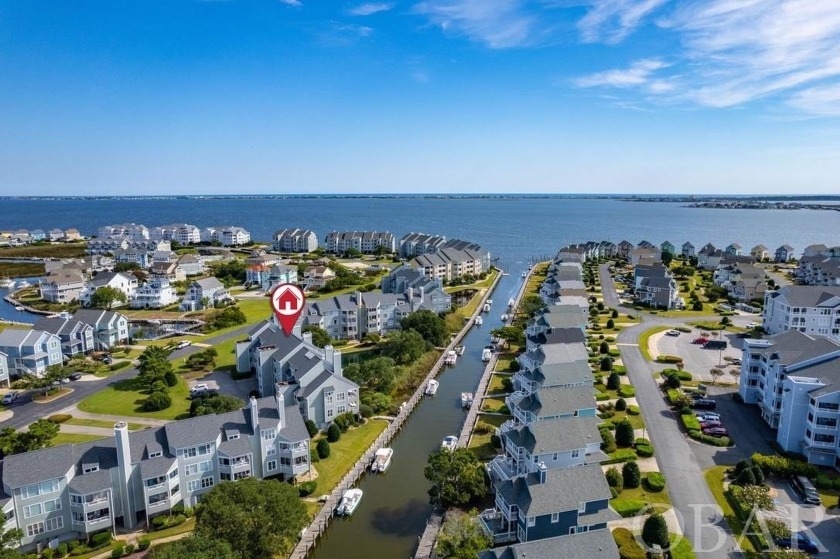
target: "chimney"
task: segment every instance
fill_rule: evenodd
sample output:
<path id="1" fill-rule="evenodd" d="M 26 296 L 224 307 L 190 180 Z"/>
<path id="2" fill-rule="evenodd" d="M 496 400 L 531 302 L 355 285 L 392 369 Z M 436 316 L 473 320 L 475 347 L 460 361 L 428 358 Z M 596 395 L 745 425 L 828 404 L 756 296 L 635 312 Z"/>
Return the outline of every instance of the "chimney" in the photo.
<path id="1" fill-rule="evenodd" d="M 303 338 L 301 319 L 298 319 L 293 329 L 293 330 L 292 334 L 299 339 Z"/>
<path id="2" fill-rule="evenodd" d="M 342 361 L 342 355 L 340 350 L 334 348 L 332 355 L 333 373 L 338 376 L 343 376 Z"/>
<path id="3" fill-rule="evenodd" d="M 407 293 L 408 298 L 409 302 L 412 302 L 414 297 L 414 289 L 413 287 L 409 287 Z"/>
<path id="4" fill-rule="evenodd" d="M 541 484 L 546 482 L 546 478 L 548 469 L 544 463 L 545 462 L 540 462 L 538 465 L 539 474 L 540 482 Z"/>
<path id="5" fill-rule="evenodd" d="M 285 426 L 285 419 L 284 415 L 285 409 L 285 395 L 284 393 L 288 386 L 278 383 L 275 386 L 275 402 L 279 420 L 277 430 L 283 429 Z"/>
<path id="6" fill-rule="evenodd" d="M 302 333 L 302 338 L 305 343 L 312 344 L 312 333 L 310 332 L 304 332 L 306 333 Z"/>
<path id="7" fill-rule="evenodd" d="M 249 403 L 250 412 L 251 424 L 252 429 L 255 434 L 259 434 L 259 415 L 258 410 L 257 399 L 251 395 Z"/>
<path id="8" fill-rule="evenodd" d="M 128 428 L 126 422 L 120 421 L 114 425 L 114 431 L 118 471 L 118 475 L 120 486 L 120 507 L 122 510 L 123 521 L 126 528 L 132 529 L 137 525 L 134 487 L 131 482 L 132 466 Z M 113 516 L 118 516 L 115 511 Z"/>

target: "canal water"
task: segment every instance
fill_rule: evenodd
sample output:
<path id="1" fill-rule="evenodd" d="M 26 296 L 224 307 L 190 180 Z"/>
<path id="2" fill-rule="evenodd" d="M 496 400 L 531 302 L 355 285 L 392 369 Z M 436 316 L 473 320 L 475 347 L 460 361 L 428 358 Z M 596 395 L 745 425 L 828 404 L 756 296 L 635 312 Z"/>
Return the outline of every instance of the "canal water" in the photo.
<path id="1" fill-rule="evenodd" d="M 520 274 L 526 265 L 522 262 L 519 269 L 510 269 L 510 276 L 503 276 L 491 296 L 493 303 L 491 311 L 483 314 L 484 325 L 472 329 L 464 339 L 465 351 L 454 366 L 448 367 L 437 377 L 441 384 L 435 397 L 427 397 L 419 404 L 398 435 L 389 445 L 395 450 L 392 462 L 386 474 L 365 474 L 357 485 L 365 492 L 360 505 L 351 517 L 334 519 L 309 556 L 315 559 L 407 559 L 412 556 L 432 510 L 428 496 L 428 485 L 423 473 L 429 454 L 440 447 L 442 439 L 448 435 L 458 436 L 467 412 L 460 407 L 461 392 L 474 392 L 485 367 L 481 360 L 482 348 L 489 344 L 490 330 L 501 326 L 501 315 L 506 312 L 508 301 L 516 296 L 522 281 Z"/>
<path id="2" fill-rule="evenodd" d="M 7 321 L 22 322 L 32 324 L 44 316 L 26 311 L 17 311 L 13 305 L 5 301 L 5 297 L 9 294 L 10 290 L 6 288 L 0 288 L 0 318 Z M 18 281 L 25 279 L 33 285 L 37 285 L 39 278 L 18 278 Z"/>

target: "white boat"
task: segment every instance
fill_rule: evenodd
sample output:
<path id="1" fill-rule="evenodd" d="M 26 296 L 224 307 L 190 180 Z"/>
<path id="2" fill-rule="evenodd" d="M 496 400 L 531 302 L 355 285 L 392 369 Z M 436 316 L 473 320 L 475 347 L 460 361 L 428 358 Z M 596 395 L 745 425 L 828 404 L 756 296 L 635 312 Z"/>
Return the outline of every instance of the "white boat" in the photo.
<path id="1" fill-rule="evenodd" d="M 515 304 L 515 300 L 514 299 L 510 299 L 508 305 L 509 308 L 513 308 Z"/>
<path id="2" fill-rule="evenodd" d="M 25 280 L 22 280 L 16 284 L 16 289 L 21 290 L 27 288 L 31 286 L 31 284 Z"/>
<path id="3" fill-rule="evenodd" d="M 504 314 L 501 316 L 501 320 L 504 322 L 506 322 L 507 321 L 509 317 L 508 314 Z"/>
<path id="4" fill-rule="evenodd" d="M 482 352 L 482 356 L 481 357 L 482 361 L 486 363 L 490 361 L 492 357 L 492 349 L 487 347 L 485 347 Z"/>
<path id="5" fill-rule="evenodd" d="M 393 449 L 386 447 L 376 451 L 373 462 L 371 466 L 371 471 L 374 472 L 384 473 L 390 465 L 393 454 Z"/>
<path id="6" fill-rule="evenodd" d="M 0 288 L 10 288 L 14 286 L 15 284 L 14 280 L 12 280 L 7 277 L 0 279 Z"/>
<path id="7" fill-rule="evenodd" d="M 23 306 L 19 305 L 18 305 L 14 307 L 16 311 L 21 312 L 25 311 L 25 309 Z"/>
<path id="8" fill-rule="evenodd" d="M 527 276 L 527 272 L 522 271 L 524 272 L 521 273 L 521 278 L 526 278 Z"/>
<path id="9" fill-rule="evenodd" d="M 491 344 L 497 344 L 500 340 L 499 338 L 495 336 L 491 336 L 490 340 Z"/>
<path id="10" fill-rule="evenodd" d="M 483 312 L 488 313 L 489 313 L 491 308 L 490 305 L 485 303 L 484 307 L 483 308 Z"/>
<path id="11" fill-rule="evenodd" d="M 431 379 L 428 383 L 424 393 L 427 395 L 435 395 L 439 387 L 439 383 L 436 379 Z"/>
<path id="12" fill-rule="evenodd" d="M 483 324 L 483 320 L 481 316 L 477 316 L 475 320 L 475 324 L 478 326 L 480 326 Z"/>
<path id="13" fill-rule="evenodd" d="M 467 408 L 471 407 L 474 397 L 473 393 L 467 392 L 461 392 L 461 403 L 462 407 Z"/>
<path id="14" fill-rule="evenodd" d="M 465 346 L 463 345 L 459 345 L 455 347 L 455 352 L 456 350 L 457 355 L 462 356 L 465 352 Z"/>
<path id="15" fill-rule="evenodd" d="M 442 450 L 454 451 L 457 447 L 458 441 L 457 437 L 453 436 L 448 436 L 443 439 L 441 446 Z"/>
<path id="16" fill-rule="evenodd" d="M 454 350 L 450 350 L 447 354 L 445 359 L 445 363 L 448 365 L 454 365 L 456 364 L 458 353 Z"/>
<path id="17" fill-rule="evenodd" d="M 363 493 L 362 489 L 354 488 L 345 491 L 337 508 L 337 514 L 348 516 L 354 512 L 360 503 Z"/>
<path id="18" fill-rule="evenodd" d="M 488 305 L 492 305 L 493 301 L 492 299 L 487 299 L 486 304 Z"/>

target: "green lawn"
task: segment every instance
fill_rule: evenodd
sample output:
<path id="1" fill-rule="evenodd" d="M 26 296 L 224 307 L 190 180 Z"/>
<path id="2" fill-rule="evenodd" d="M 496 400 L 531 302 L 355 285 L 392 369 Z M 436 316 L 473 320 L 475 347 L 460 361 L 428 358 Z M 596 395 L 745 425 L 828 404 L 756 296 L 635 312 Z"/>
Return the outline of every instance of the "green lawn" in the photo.
<path id="1" fill-rule="evenodd" d="M 603 421 L 615 424 L 626 418 L 631 424 L 635 429 L 641 429 L 645 427 L 644 421 L 642 418 L 641 414 L 637 415 L 630 415 L 625 411 L 617 411 L 613 410 L 614 416 Z"/>
<path id="2" fill-rule="evenodd" d="M 64 433 L 60 433 L 49 443 L 52 447 L 69 444 L 77 444 L 100 439 L 105 437 L 95 435 Z M 114 427 L 112 423 L 110 427 Z"/>
<path id="3" fill-rule="evenodd" d="M 114 427 L 114 422 L 105 420 L 101 420 L 84 418 L 78 418 L 74 417 L 62 423 L 63 424 L 83 426 L 104 428 L 108 428 L 110 429 Z M 130 431 L 137 430 L 141 430 L 146 428 L 149 426 L 141 424 L 128 422 L 128 427 Z"/>
<path id="4" fill-rule="evenodd" d="M 215 360 L 216 364 L 215 370 L 227 367 L 232 370 L 235 369 L 235 345 L 239 338 L 233 338 L 229 340 L 213 346 L 217 350 L 218 354 Z"/>
<path id="5" fill-rule="evenodd" d="M 671 550 L 672 559 L 696 559 L 696 555 L 693 549 L 692 543 L 685 537 L 678 536 L 677 534 L 669 534 L 672 547 Z M 680 538 L 676 545 L 673 544 L 678 538 Z"/>
<path id="6" fill-rule="evenodd" d="M 492 425 L 496 427 L 501 426 L 505 422 L 513 418 L 511 415 L 501 415 L 479 414 L 478 421 Z"/>
<path id="7" fill-rule="evenodd" d="M 463 290 L 472 289 L 480 290 L 489 288 L 492 284 L 495 278 L 498 273 L 496 269 L 491 269 L 488 275 L 485 279 L 471 284 L 454 286 L 444 288 L 445 292 L 451 294 L 456 293 Z"/>
<path id="8" fill-rule="evenodd" d="M 512 378 L 512 375 L 496 374 L 492 374 L 487 390 L 487 394 L 503 393 L 509 391 L 504 388 L 503 380 Z"/>
<path id="9" fill-rule="evenodd" d="M 667 326 L 658 326 L 647 330 L 640 335 L 638 341 L 640 350 L 644 358 L 649 361 L 653 361 L 649 346 L 650 337 L 655 334 L 671 329 Z"/>
<path id="10" fill-rule="evenodd" d="M 317 480 L 318 484 L 316 493 L 320 495 L 329 493 L 336 487 L 346 473 L 352 468 L 355 463 L 380 434 L 387 428 L 388 422 L 384 420 L 369 420 L 361 426 L 344 433 L 339 441 L 330 444 L 331 451 L 329 457 L 313 464 L 319 475 Z M 314 449 L 315 442 L 313 439 L 312 445 Z"/>
<path id="11" fill-rule="evenodd" d="M 140 409 L 143 401 L 147 396 L 145 388 L 136 377 L 110 384 L 104 389 L 81 401 L 78 405 L 79 409 L 88 413 L 144 417 L 160 419 L 182 419 L 188 417 L 189 403 L 187 399 L 189 392 L 187 384 L 183 378 L 179 377 L 179 384 L 169 390 L 173 405 L 164 410 L 153 412 L 145 412 Z"/>
<path id="12" fill-rule="evenodd" d="M 485 398 L 482 403 L 481 407 L 481 411 L 488 412 L 498 412 L 502 411 L 501 408 L 505 406 L 504 399 L 500 398 Z"/>
<path id="13" fill-rule="evenodd" d="M 495 366 L 495 371 L 504 372 L 511 372 L 511 365 L 516 359 L 517 355 L 514 353 L 504 353 L 499 356 Z"/>
<path id="14" fill-rule="evenodd" d="M 725 473 L 729 466 L 715 466 L 704 471 L 704 477 L 708 486 L 716 501 L 723 511 L 724 518 L 731 531 L 735 536 L 738 543 L 747 555 L 747 557 L 760 557 L 750 539 L 744 536 L 738 536 L 744 532 L 744 524 L 736 515 L 728 500 L 724 494 L 723 482 L 725 477 Z"/>
<path id="15" fill-rule="evenodd" d="M 498 454 L 492 446 L 490 442 L 492 434 L 476 434 L 474 433 L 470 439 L 469 448 L 480 461 L 488 461 L 494 458 Z"/>
<path id="16" fill-rule="evenodd" d="M 654 505 L 658 512 L 662 513 L 671 508 L 671 504 L 668 493 L 667 486 L 662 492 L 652 492 L 645 490 L 643 481 L 642 487 L 634 488 L 626 488 L 615 498 L 610 500 L 610 504 L 617 512 L 623 510 L 627 507 L 633 507 L 643 503 L 646 505 Z M 612 467 L 616 467 L 620 472 L 623 464 L 617 464 Z M 643 477 L 647 474 L 642 473 Z"/>

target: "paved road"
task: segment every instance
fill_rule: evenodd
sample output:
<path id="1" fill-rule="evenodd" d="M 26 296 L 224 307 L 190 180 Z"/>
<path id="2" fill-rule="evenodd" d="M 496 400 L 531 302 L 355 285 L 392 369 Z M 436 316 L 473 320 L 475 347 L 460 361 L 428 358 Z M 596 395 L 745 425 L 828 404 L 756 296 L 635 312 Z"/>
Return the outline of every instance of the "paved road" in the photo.
<path id="1" fill-rule="evenodd" d="M 621 304 L 611 273 L 609 271 L 609 264 L 601 264 L 599 267 L 599 273 L 602 295 L 605 306 L 612 308 L 618 308 Z"/>
<path id="2" fill-rule="evenodd" d="M 81 382 L 76 382 L 65 385 L 75 390 L 70 394 L 48 403 L 40 404 L 31 401 L 31 392 L 20 399 L 18 403 L 8 408 L 15 413 L 12 418 L 0 424 L 0 428 L 12 427 L 18 429 L 27 425 L 41 418 L 50 416 L 78 403 L 85 398 L 101 390 L 109 384 L 135 377 L 139 372 L 135 367 L 128 367 L 101 381 Z M 202 344 L 214 345 L 233 338 L 238 338 L 253 328 L 253 323 L 227 333 L 202 339 Z M 171 360 L 176 361 L 204 349 L 193 345 L 183 349 L 172 351 Z"/>

